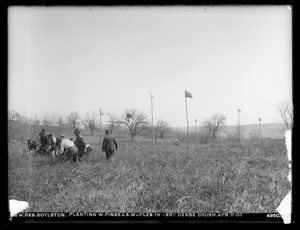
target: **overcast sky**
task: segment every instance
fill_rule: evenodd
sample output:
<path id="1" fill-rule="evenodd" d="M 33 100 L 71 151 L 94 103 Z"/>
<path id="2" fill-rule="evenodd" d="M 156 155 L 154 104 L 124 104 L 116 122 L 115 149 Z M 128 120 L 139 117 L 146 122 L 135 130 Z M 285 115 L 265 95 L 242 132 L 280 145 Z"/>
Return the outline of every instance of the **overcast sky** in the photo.
<path id="1" fill-rule="evenodd" d="M 10 7 L 8 11 L 8 33 L 9 51 L 8 94 L 9 110 L 15 110 L 28 116 L 54 114 L 65 116 L 72 111 L 77 111 L 83 115 L 91 111 L 99 111 L 100 106 L 104 113 L 122 114 L 127 109 L 134 108 L 151 118 L 150 91 L 153 96 L 154 122 L 161 119 L 168 121 L 171 126 L 184 127 L 186 122 L 184 89 L 191 92 L 194 98 L 187 98 L 190 125 L 194 125 L 195 118 L 201 123 L 215 113 L 223 113 L 227 118 L 227 125 L 236 125 L 238 116 L 237 108 L 241 109 L 241 124 L 252 124 L 258 122 L 259 116 L 263 123 L 281 122 L 274 104 L 285 101 L 291 104 L 292 96 L 292 43 L 291 10 L 286 6 L 213 7 L 209 6 L 135 7 Z"/>

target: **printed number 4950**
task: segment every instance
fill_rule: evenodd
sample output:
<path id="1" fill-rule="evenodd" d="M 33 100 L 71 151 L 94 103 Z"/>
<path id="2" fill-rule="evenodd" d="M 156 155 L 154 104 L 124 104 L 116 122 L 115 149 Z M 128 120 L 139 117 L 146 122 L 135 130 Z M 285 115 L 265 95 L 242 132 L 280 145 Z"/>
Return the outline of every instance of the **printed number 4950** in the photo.
<path id="1" fill-rule="evenodd" d="M 280 214 L 278 213 L 270 213 L 266 215 L 268 216 L 266 217 L 273 218 L 281 218 Z"/>

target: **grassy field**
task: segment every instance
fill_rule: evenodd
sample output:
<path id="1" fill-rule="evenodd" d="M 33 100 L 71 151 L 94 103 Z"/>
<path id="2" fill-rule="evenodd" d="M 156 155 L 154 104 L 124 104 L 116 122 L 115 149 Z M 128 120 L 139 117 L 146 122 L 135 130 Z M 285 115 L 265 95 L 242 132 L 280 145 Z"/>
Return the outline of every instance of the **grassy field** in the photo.
<path id="1" fill-rule="evenodd" d="M 25 211 L 50 212 L 169 212 L 233 212 L 254 213 L 275 212 L 278 205 L 292 187 L 286 178 L 288 174 L 287 165 L 287 155 L 284 140 L 278 140 L 270 139 L 266 140 L 263 147 L 252 141 L 241 145 L 223 144 L 209 144 L 201 145 L 191 144 L 189 154 L 187 154 L 185 144 L 174 146 L 169 142 L 159 142 L 153 149 L 150 141 L 138 141 L 122 143 L 119 139 L 119 148 L 116 153 L 114 162 L 108 163 L 98 144 L 100 139 L 96 137 L 86 137 L 94 149 L 90 156 L 84 158 L 85 162 L 72 164 L 58 163 L 50 167 L 46 165 L 54 160 L 46 156 L 27 154 L 20 155 L 19 150 L 27 147 L 20 142 L 9 142 L 9 182 L 8 189 L 9 199 L 14 199 L 27 201 L 31 207 Z"/>

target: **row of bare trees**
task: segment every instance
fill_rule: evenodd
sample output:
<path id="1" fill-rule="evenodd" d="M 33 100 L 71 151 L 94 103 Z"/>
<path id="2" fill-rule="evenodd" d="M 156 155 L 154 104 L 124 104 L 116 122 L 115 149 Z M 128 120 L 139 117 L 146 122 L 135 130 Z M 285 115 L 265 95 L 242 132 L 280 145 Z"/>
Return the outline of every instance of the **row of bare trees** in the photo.
<path id="1" fill-rule="evenodd" d="M 30 118 L 15 111 L 8 111 L 8 119 L 16 121 L 25 124 L 32 124 L 48 126 L 68 127 L 73 129 L 83 127 L 90 130 L 92 136 L 94 132 L 99 126 L 99 113 L 92 111 L 81 116 L 79 112 L 73 111 L 68 114 L 65 119 L 60 116 L 44 116 L 41 120 L 36 117 Z M 125 128 L 128 130 L 131 136 L 131 140 L 133 140 L 135 136 L 139 134 L 144 130 L 151 131 L 151 125 L 146 115 L 134 109 L 125 110 L 125 113 L 118 115 L 111 113 L 107 113 L 108 120 L 106 124 L 104 124 L 105 128 L 113 131 L 116 128 L 125 130 Z M 201 141 L 206 143 L 208 139 L 216 139 L 219 133 L 226 132 L 226 117 L 221 113 L 215 113 L 211 118 L 204 120 L 202 129 L 200 135 L 205 139 Z M 289 107 L 287 103 L 283 103 L 276 106 L 282 120 L 288 129 L 293 126 L 293 110 Z M 154 126 L 154 131 L 155 139 L 160 138 L 164 138 L 166 132 L 170 131 L 170 127 L 168 122 L 163 120 L 158 120 Z"/>
<path id="2" fill-rule="evenodd" d="M 19 123 L 26 124 L 31 124 L 47 126 L 52 126 L 67 127 L 72 129 L 84 127 L 85 129 L 89 129 L 92 135 L 94 135 L 95 130 L 99 128 L 99 113 L 92 111 L 81 116 L 79 112 L 75 111 L 70 112 L 65 118 L 58 116 L 52 116 L 50 119 L 50 116 L 45 116 L 40 119 L 36 118 L 30 118 L 15 111 L 8 111 L 8 119 L 13 120 Z M 107 119 L 108 117 L 106 124 L 104 124 L 105 129 L 109 129 L 112 131 L 116 128 L 120 129 L 125 128 L 128 130 L 131 136 L 131 140 L 133 140 L 135 136 L 139 134 L 144 130 L 152 130 L 148 119 L 146 115 L 134 109 L 130 109 L 125 111 L 125 113 L 118 115 L 111 113 L 106 113 Z M 163 120 L 159 120 L 154 127 L 154 132 L 156 137 L 160 138 L 164 138 L 164 134 L 169 128 L 169 123 Z"/>

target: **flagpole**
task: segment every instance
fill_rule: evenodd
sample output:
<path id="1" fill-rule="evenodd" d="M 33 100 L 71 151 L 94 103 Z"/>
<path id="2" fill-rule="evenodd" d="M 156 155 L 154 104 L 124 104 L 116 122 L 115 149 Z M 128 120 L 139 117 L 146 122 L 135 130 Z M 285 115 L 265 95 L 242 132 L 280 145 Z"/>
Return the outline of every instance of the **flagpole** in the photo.
<path id="1" fill-rule="evenodd" d="M 197 119 L 195 117 L 195 139 L 197 142 Z"/>
<path id="2" fill-rule="evenodd" d="M 259 128 L 260 134 L 261 146 L 263 144 L 262 141 L 261 127 L 260 121 L 262 120 L 259 118 Z"/>
<path id="3" fill-rule="evenodd" d="M 124 152 L 125 139 L 125 130 L 126 124 L 124 122 L 123 133 L 123 150 Z"/>
<path id="4" fill-rule="evenodd" d="M 153 106 L 152 95 L 150 91 L 151 106 L 151 110 L 152 124 L 152 146 L 154 146 L 154 141 L 153 126 Z"/>
<path id="5" fill-rule="evenodd" d="M 100 139 L 101 137 L 101 119 L 102 113 L 101 112 L 101 108 L 99 108 L 100 114 Z"/>
<path id="6" fill-rule="evenodd" d="M 189 136 L 188 132 L 189 128 L 188 130 L 189 126 L 188 121 L 188 113 L 187 104 L 186 93 L 185 95 L 185 100 L 186 110 L 186 114 L 187 128 L 187 153 L 188 155 L 188 150 L 189 140 Z"/>
<path id="7" fill-rule="evenodd" d="M 240 110 L 238 108 L 238 142 L 240 142 L 240 118 L 239 114 Z"/>

